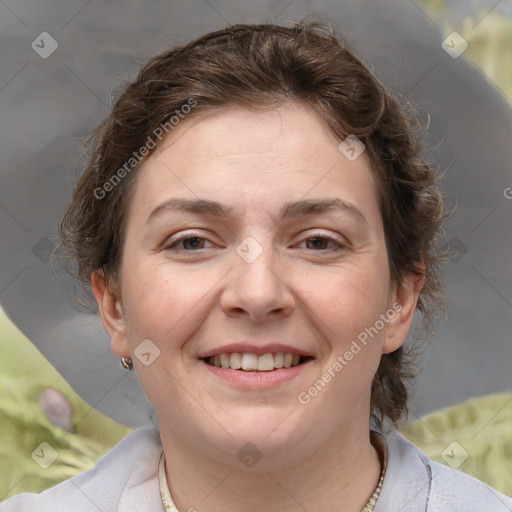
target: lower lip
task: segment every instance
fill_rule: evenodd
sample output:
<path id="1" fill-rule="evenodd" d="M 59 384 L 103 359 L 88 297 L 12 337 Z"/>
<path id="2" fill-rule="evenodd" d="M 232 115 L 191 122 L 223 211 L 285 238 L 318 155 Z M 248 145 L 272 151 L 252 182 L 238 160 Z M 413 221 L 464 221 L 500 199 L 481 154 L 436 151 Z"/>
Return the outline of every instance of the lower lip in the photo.
<path id="1" fill-rule="evenodd" d="M 270 371 L 248 371 L 228 369 L 210 365 L 201 359 L 201 363 L 214 375 L 228 382 L 235 384 L 244 389 L 268 389 L 276 387 L 291 380 L 305 370 L 313 360 L 310 359 L 295 367 L 277 369 Z"/>

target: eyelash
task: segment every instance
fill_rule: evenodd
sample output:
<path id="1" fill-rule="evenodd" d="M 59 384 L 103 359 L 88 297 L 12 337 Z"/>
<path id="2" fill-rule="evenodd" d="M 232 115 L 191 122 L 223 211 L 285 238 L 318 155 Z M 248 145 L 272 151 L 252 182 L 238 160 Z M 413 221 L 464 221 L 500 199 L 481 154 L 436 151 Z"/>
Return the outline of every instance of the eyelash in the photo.
<path id="1" fill-rule="evenodd" d="M 316 233 L 310 236 L 309 236 L 302 241 L 306 241 L 316 239 L 323 239 L 328 241 L 326 242 L 331 242 L 338 247 L 320 250 L 308 249 L 314 252 L 327 252 L 328 250 L 332 250 L 336 251 L 345 249 L 347 246 L 334 238 L 320 233 Z M 176 249 L 175 246 L 181 242 L 185 240 L 196 238 L 202 240 L 208 240 L 204 237 L 200 236 L 200 233 L 187 233 L 175 240 L 169 245 L 164 248 L 167 250 L 177 250 L 187 252 L 198 252 L 204 248 L 189 251 L 184 249 Z"/>

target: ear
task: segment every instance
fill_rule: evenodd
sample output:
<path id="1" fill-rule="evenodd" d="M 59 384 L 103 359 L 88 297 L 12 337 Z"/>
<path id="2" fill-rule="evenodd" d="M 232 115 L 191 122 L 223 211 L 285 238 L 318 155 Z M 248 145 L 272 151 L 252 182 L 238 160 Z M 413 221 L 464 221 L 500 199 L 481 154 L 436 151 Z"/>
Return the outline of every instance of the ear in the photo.
<path id="1" fill-rule="evenodd" d="M 391 353 L 403 345 L 411 328 L 418 299 L 424 284 L 425 278 L 423 265 L 418 267 L 422 274 L 409 273 L 402 276 L 402 282 L 393 286 L 390 295 L 390 308 L 396 312 L 395 316 L 390 320 L 386 328 L 386 334 L 382 349 L 383 354 Z"/>
<path id="2" fill-rule="evenodd" d="M 108 286 L 102 271 L 98 270 L 93 272 L 91 278 L 92 290 L 96 300 L 103 325 L 111 340 L 111 348 L 113 353 L 120 357 L 131 357 L 130 349 L 127 342 L 126 329 L 126 324 L 120 300 L 119 300 Z"/>

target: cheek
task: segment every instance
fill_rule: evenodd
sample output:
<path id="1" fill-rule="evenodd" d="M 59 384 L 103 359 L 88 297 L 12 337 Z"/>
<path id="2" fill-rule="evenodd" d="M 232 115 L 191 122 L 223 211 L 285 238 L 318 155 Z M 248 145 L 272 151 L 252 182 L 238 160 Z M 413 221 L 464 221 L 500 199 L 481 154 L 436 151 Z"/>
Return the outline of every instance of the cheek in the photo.
<path id="1" fill-rule="evenodd" d="M 328 353 L 318 371 L 318 380 L 312 382 L 299 398 L 304 403 L 314 403 L 315 412 L 319 417 L 325 413 L 322 403 L 329 402 L 332 406 L 330 414 L 345 415 L 347 411 L 353 411 L 368 399 L 373 378 L 380 361 L 386 329 L 380 315 L 386 312 L 389 284 L 386 273 L 380 272 L 378 266 L 361 268 L 352 267 L 331 275 L 331 279 L 325 279 L 322 288 L 309 297 L 309 304 L 318 318 L 315 322 L 318 330 L 325 339 Z"/>
<path id="2" fill-rule="evenodd" d="M 128 270 L 123 278 L 123 298 L 127 325 L 130 337 L 129 342 L 134 348 L 141 339 L 149 338 L 162 350 L 171 351 L 177 349 L 198 327 L 205 308 L 216 285 L 221 277 L 221 273 L 216 271 L 200 271 L 188 272 L 174 268 L 166 262 L 162 263 L 155 263 L 155 259 L 150 258 L 137 260 L 126 258 L 124 268 Z"/>
<path id="3" fill-rule="evenodd" d="M 332 272 L 319 281 L 317 275 L 315 287 L 309 286 L 316 291 L 309 294 L 309 302 L 324 322 L 327 330 L 333 336 L 346 341 L 346 337 L 355 336 L 362 330 L 372 325 L 386 309 L 389 290 L 389 277 L 386 271 L 376 264 L 364 264 L 362 265 L 348 265 Z"/>

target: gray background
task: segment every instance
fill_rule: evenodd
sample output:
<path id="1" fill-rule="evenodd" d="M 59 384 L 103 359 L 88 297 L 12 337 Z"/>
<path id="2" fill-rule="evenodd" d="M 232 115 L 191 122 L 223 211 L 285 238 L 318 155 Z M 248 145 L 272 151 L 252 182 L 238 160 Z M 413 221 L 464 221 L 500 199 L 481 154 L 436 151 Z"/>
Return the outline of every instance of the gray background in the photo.
<path id="1" fill-rule="evenodd" d="M 446 242 L 457 254 L 443 268 L 448 300 L 448 319 L 439 321 L 439 337 L 429 340 L 421 361 L 422 370 L 411 403 L 411 419 L 438 408 L 486 393 L 512 389 L 510 365 L 512 359 L 511 326 L 512 301 L 510 269 L 512 200 L 505 198 L 505 189 L 512 186 L 512 110 L 502 91 L 470 61 L 452 58 L 441 48 L 442 28 L 411 0 L 337 1 L 240 1 L 214 0 L 164 1 L 0 0 L 0 305 L 85 400 L 110 416 L 132 426 L 147 421 L 147 406 L 133 375 L 121 369 L 119 362 L 110 352 L 109 341 L 98 318 L 75 311 L 68 302 L 74 286 L 59 262 L 48 262 L 48 254 L 57 239 L 57 222 L 69 199 L 80 164 L 80 141 L 109 112 L 111 88 L 133 77 L 142 63 L 156 52 L 232 23 L 275 21 L 288 24 L 313 11 L 325 14 L 387 85 L 407 96 L 431 122 L 430 135 L 424 140 L 430 158 L 447 170 L 441 184 L 449 207 L 459 205 L 446 227 Z M 497 8 L 511 16 L 511 1 L 451 2 L 450 16 L 462 16 L 465 9 L 484 17 Z M 56 51 L 44 60 L 30 46 L 46 31 L 59 43 Z"/>

